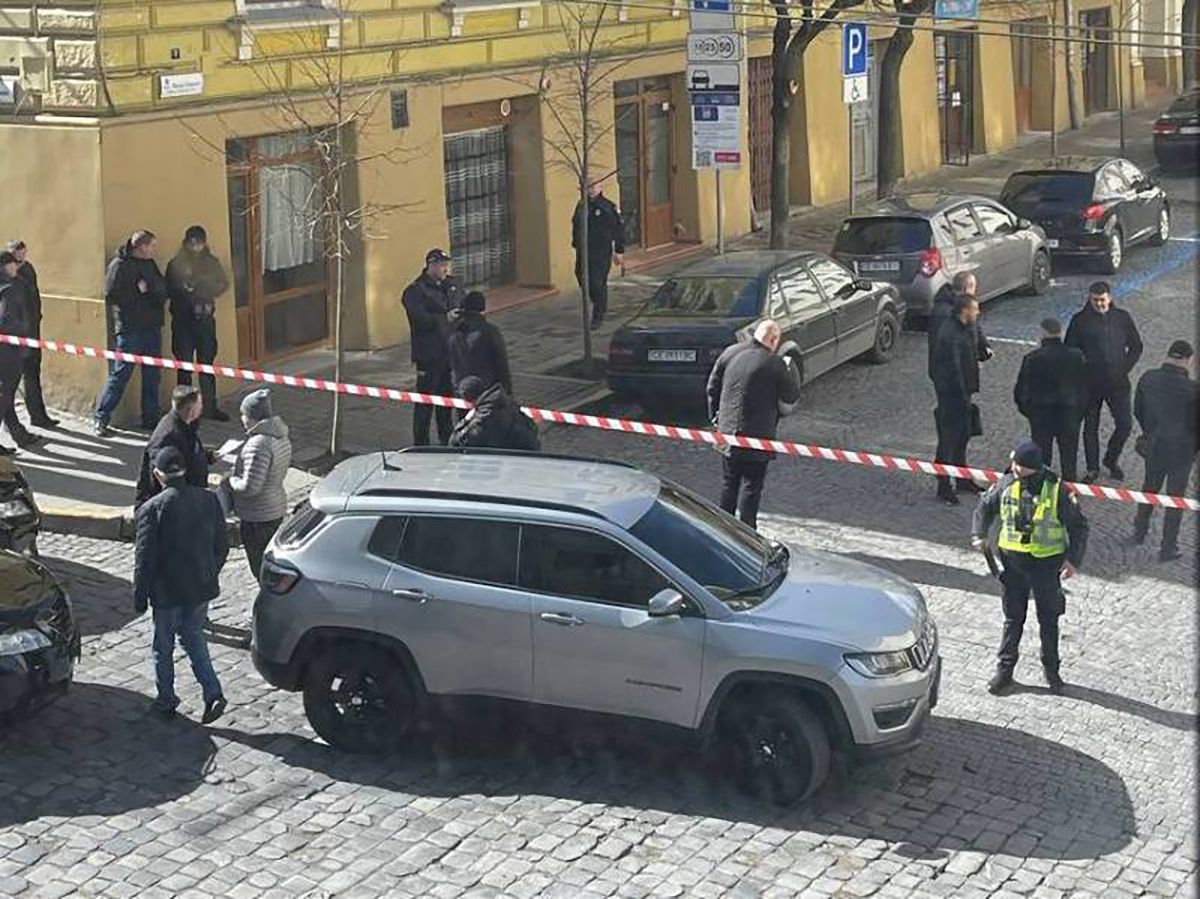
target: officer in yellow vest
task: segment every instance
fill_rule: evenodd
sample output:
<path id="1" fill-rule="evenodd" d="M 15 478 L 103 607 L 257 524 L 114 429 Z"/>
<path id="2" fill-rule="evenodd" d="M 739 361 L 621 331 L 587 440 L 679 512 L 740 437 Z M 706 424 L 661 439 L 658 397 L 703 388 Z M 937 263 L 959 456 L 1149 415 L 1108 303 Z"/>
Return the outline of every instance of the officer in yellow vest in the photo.
<path id="1" fill-rule="evenodd" d="M 1033 592 L 1039 625 L 1044 676 L 1052 693 L 1061 694 L 1064 684 L 1059 672 L 1059 618 L 1063 613 L 1065 602 L 1060 580 L 1071 577 L 1083 560 L 1089 526 L 1074 497 L 1055 473 L 1045 467 L 1040 447 L 1028 440 L 1013 450 L 1011 470 L 981 498 L 974 514 L 971 544 L 982 551 L 992 522 L 999 518 L 998 546 L 1003 564 L 1003 598 L 1004 626 L 996 671 L 988 685 L 989 693 L 998 694 L 1011 686 L 1027 612 L 1029 592 Z"/>

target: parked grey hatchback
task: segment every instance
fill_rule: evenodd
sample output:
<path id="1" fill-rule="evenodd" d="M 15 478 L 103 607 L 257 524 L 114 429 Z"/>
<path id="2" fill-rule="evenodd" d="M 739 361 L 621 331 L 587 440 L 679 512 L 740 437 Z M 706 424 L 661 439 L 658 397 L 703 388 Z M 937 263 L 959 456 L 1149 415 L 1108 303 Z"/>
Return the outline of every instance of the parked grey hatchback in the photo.
<path id="1" fill-rule="evenodd" d="M 330 745 L 349 751 L 378 752 L 397 749 L 432 705 L 454 698 L 481 697 L 652 721 L 684 730 L 719 750 L 723 765 L 748 792 L 785 805 L 808 797 L 825 782 L 833 751 L 863 759 L 914 747 L 937 697 L 940 672 L 936 627 L 920 592 L 907 581 L 866 564 L 766 539 L 700 497 L 667 480 L 617 462 L 498 451 L 430 448 L 356 457 L 336 467 L 280 529 L 267 553 L 253 619 L 252 658 L 267 682 L 302 693 L 309 722 Z"/>

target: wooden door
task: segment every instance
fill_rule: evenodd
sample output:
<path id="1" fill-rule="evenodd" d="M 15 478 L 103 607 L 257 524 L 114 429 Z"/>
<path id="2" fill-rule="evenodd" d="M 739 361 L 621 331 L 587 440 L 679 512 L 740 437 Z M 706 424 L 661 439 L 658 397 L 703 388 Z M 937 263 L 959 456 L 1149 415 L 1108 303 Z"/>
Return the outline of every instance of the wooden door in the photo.
<path id="1" fill-rule="evenodd" d="M 749 148 L 753 207 L 761 215 L 768 213 L 770 208 L 771 174 L 771 163 L 773 155 L 771 110 L 773 82 L 772 62 L 770 57 L 756 57 L 749 61 L 749 113 L 750 119 Z"/>
<path id="2" fill-rule="evenodd" d="M 642 105 L 645 137 L 642 156 L 642 194 L 644 198 L 644 247 L 651 248 L 669 243 L 673 240 L 672 165 L 672 127 L 670 94 L 664 91 L 645 95 Z"/>

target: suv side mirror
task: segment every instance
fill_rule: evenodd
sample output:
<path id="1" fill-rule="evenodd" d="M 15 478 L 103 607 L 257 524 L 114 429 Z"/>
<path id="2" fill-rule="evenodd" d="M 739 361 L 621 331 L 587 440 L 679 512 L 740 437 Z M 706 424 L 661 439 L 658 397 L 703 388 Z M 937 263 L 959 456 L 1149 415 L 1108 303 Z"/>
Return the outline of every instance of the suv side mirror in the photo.
<path id="1" fill-rule="evenodd" d="M 672 588 L 666 588 L 654 595 L 649 601 L 647 609 L 650 618 L 660 618 L 680 615 L 686 609 L 686 601 L 682 594 Z"/>
<path id="2" fill-rule="evenodd" d="M 1018 231 L 1022 231 L 1030 229 L 1032 227 L 1032 223 L 1028 218 L 1017 218 L 1016 229 Z"/>

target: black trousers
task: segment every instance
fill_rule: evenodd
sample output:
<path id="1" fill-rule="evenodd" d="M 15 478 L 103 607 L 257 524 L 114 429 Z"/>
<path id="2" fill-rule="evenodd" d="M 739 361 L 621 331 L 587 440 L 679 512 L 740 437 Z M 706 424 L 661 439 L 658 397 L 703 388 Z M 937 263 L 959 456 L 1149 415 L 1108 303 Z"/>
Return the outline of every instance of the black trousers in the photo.
<path id="1" fill-rule="evenodd" d="M 762 496 L 769 459 L 758 453 L 749 457 L 737 448 L 731 448 L 729 456 L 723 456 L 723 479 L 720 503 L 721 508 L 731 514 L 738 514 L 742 522 L 753 528 L 757 528 L 757 516 Z"/>
<path id="2" fill-rule="evenodd" d="M 1061 477 L 1067 481 L 1075 481 L 1077 477 L 1077 462 L 1081 415 L 1076 408 L 1065 406 L 1050 406 L 1033 409 L 1029 418 L 1033 441 L 1041 448 L 1046 466 L 1053 467 L 1053 445 L 1057 442 L 1061 463 Z"/>
<path id="3" fill-rule="evenodd" d="M 1041 660 L 1045 670 L 1057 672 L 1059 665 L 1059 616 L 1064 612 L 1064 602 L 1061 590 L 1060 572 L 1064 557 L 1060 555 L 1039 559 L 1023 553 L 1011 553 L 1002 550 L 1000 554 L 1004 567 L 1003 581 L 1004 587 L 1002 604 L 1004 616 L 1003 634 L 998 654 L 999 668 L 1011 673 L 1017 664 L 1020 644 L 1027 615 L 1029 593 L 1033 593 L 1041 640 Z"/>
<path id="4" fill-rule="evenodd" d="M 940 399 L 935 410 L 935 423 L 938 438 L 934 461 L 961 466 L 966 465 L 971 423 L 970 406 L 955 402 L 951 404 Z M 953 492 L 950 477 L 938 477 L 938 494 L 943 495 Z M 969 479 L 958 478 L 956 482 L 960 485 L 967 483 Z"/>
<path id="5" fill-rule="evenodd" d="M 44 422 L 49 418 L 44 400 L 41 382 L 41 368 L 42 354 L 41 350 L 27 349 L 23 362 L 22 381 L 22 386 L 26 407 L 32 423 Z"/>
<path id="6" fill-rule="evenodd" d="M 606 314 L 608 302 L 608 278 L 612 263 L 611 257 L 602 257 L 603 265 L 589 257 L 588 288 L 589 300 L 591 304 L 591 317 L 594 324 L 602 321 Z M 582 288 L 583 283 L 581 269 L 577 260 L 576 271 L 577 281 Z"/>
<path id="7" fill-rule="evenodd" d="M 239 525 L 239 531 L 249 566 L 256 580 L 260 578 L 264 555 L 266 549 L 282 522 L 282 518 L 267 522 L 253 522 L 241 521 Z"/>
<path id="8" fill-rule="evenodd" d="M 414 446 L 429 446 L 430 440 L 431 420 L 436 411 L 437 428 L 439 443 L 443 445 L 448 444 L 453 426 L 451 408 L 447 407 L 416 404 L 413 410 L 413 424 Z M 450 369 L 446 367 L 433 370 L 419 370 L 415 389 L 419 392 L 438 395 L 450 396 L 454 394 Z"/>
<path id="9" fill-rule="evenodd" d="M 23 360 L 18 349 L 7 347 L 0 347 L 0 419 L 7 428 L 10 436 L 15 440 L 23 440 L 27 431 L 17 418 L 15 407 L 15 397 L 23 373 Z"/>
<path id="10" fill-rule="evenodd" d="M 1099 428 L 1102 406 L 1107 405 L 1114 422 L 1114 429 L 1107 446 L 1103 459 L 1104 464 L 1110 466 L 1117 464 L 1132 429 L 1130 390 L 1127 386 L 1113 389 L 1094 389 L 1089 392 L 1088 404 L 1085 410 L 1083 425 L 1083 438 L 1086 466 L 1089 472 L 1100 471 Z"/>
<path id="11" fill-rule="evenodd" d="M 175 360 L 205 364 L 212 364 L 218 352 L 218 345 L 215 319 L 211 317 L 197 318 L 175 317 L 172 322 L 172 350 Z M 199 383 L 206 411 L 217 409 L 215 375 L 199 374 Z M 192 385 L 192 372 L 180 370 L 177 373 L 177 385 Z"/>
<path id="12" fill-rule="evenodd" d="M 1183 495 L 1187 489 L 1195 457 L 1183 459 L 1168 457 L 1161 453 L 1152 453 L 1147 462 L 1142 492 L 1163 492 L 1164 483 L 1168 495 Z M 1165 509 L 1161 548 L 1165 550 L 1177 549 L 1179 532 L 1182 521 L 1183 509 Z M 1140 538 L 1144 538 L 1148 531 L 1154 506 L 1139 504 L 1135 518 L 1135 534 Z"/>

